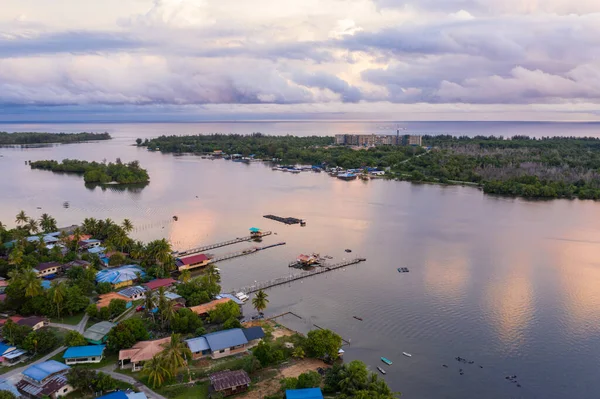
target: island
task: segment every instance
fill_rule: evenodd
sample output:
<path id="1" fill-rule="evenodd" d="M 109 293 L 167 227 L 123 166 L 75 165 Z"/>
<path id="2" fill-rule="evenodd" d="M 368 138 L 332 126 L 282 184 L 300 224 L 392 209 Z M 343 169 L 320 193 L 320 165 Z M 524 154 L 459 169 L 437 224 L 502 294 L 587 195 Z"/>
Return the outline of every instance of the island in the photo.
<path id="1" fill-rule="evenodd" d="M 110 140 L 112 137 L 107 133 L 89 133 L 85 132 L 79 133 L 50 133 L 28 132 L 18 132 L 12 133 L 4 132 L 0 132 L 0 145 L 22 145 L 45 144 L 61 144 L 76 143 L 101 140 Z"/>
<path id="2" fill-rule="evenodd" d="M 186 153 L 211 155 L 234 154 L 256 160 L 273 161 L 277 163 L 315 165 L 321 169 L 342 168 L 358 174 L 367 168 L 377 168 L 388 179 L 427 183 L 473 185 L 482 188 L 485 194 L 544 199 L 559 198 L 600 199 L 600 139 L 592 137 L 544 137 L 538 138 L 521 135 L 511 137 L 493 136 L 479 136 L 425 135 L 419 138 L 420 145 L 402 145 L 400 140 L 379 140 L 389 144 L 371 145 L 348 145 L 338 144 L 337 136 L 271 136 L 255 133 L 250 135 L 225 135 L 219 134 L 184 136 L 162 136 L 148 140 L 137 139 L 137 146 L 146 146 L 149 150 L 178 154 Z M 380 138 L 384 135 L 359 135 L 363 137 Z"/>
<path id="3" fill-rule="evenodd" d="M 118 157 L 115 163 L 103 163 L 66 159 L 61 162 L 53 160 L 46 160 L 34 161 L 29 163 L 32 169 L 38 169 L 47 170 L 60 173 L 72 173 L 82 175 L 86 184 L 147 184 L 149 180 L 148 172 L 140 166 L 138 161 L 134 161 L 127 163 L 123 163 Z"/>

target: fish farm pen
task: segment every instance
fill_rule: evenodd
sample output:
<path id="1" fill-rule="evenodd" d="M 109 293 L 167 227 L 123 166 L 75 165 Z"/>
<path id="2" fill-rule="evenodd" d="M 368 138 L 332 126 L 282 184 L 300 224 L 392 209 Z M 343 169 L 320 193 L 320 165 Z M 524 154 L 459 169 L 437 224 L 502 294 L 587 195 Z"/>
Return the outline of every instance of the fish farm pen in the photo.
<path id="1" fill-rule="evenodd" d="M 287 244 L 284 242 L 277 243 L 261 247 L 254 247 L 218 256 L 212 258 L 210 263 L 214 263 L 238 257 L 247 255 L 271 248 Z"/>
<path id="2" fill-rule="evenodd" d="M 269 219 L 277 221 L 288 225 L 299 224 L 304 225 L 305 223 L 303 220 L 291 217 L 289 217 L 285 218 L 273 215 L 265 215 L 262 217 Z"/>
<path id="3" fill-rule="evenodd" d="M 276 279 L 262 282 L 236 290 L 232 291 L 233 294 L 237 292 L 243 292 L 248 294 L 267 289 L 288 283 L 331 271 L 339 269 L 344 267 L 366 261 L 366 258 L 357 258 L 330 265 L 324 265 L 321 267 L 313 270 L 278 278 Z"/>
<path id="4" fill-rule="evenodd" d="M 188 250 L 175 252 L 174 255 L 179 256 L 185 256 L 205 252 L 205 251 L 222 247 L 232 245 L 238 243 L 251 241 L 251 240 L 256 238 L 260 238 L 271 235 L 273 233 L 270 231 L 261 232 L 261 235 L 257 237 L 252 235 L 238 238 L 227 241 L 189 249 Z"/>

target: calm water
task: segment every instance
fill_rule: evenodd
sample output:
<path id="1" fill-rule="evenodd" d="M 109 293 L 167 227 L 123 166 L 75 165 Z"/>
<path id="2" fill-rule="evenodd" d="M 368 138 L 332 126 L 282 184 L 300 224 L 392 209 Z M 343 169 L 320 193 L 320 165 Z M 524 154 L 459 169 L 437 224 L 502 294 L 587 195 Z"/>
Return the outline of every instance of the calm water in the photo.
<path id="1" fill-rule="evenodd" d="M 135 237 L 144 240 L 167 237 L 177 249 L 243 236 L 252 225 L 278 233 L 264 239 L 264 244 L 286 241 L 287 245 L 219 264 L 225 289 L 234 289 L 254 282 L 290 274 L 287 264 L 302 252 L 334 256 L 333 262 L 360 255 L 369 259 L 365 263 L 269 290 L 269 315 L 291 310 L 304 318 L 286 317 L 283 323 L 305 333 L 315 324 L 334 330 L 352 342 L 346 348 L 345 360 L 362 359 L 374 370 L 379 364 L 387 369 L 386 381 L 407 398 L 592 398 L 600 389 L 596 374 L 600 348 L 600 234 L 597 227 L 600 203 L 573 201 L 534 202 L 485 196 L 477 189 L 379 181 L 342 182 L 324 174 L 275 172 L 261 164 L 246 165 L 222 160 L 212 161 L 190 156 L 177 157 L 148 152 L 129 145 L 136 137 L 217 131 L 246 133 L 254 131 L 303 134 L 370 131 L 374 124 L 272 123 L 265 124 L 79 125 L 0 125 L 0 130 L 109 131 L 116 137 L 113 141 L 37 148 L 0 148 L 0 220 L 10 225 L 21 208 L 33 217 L 48 211 L 63 225 L 80 222 L 84 217 L 131 219 L 137 227 Z M 81 178 L 28 169 L 25 160 L 76 158 L 91 160 L 138 159 L 151 175 L 151 184 L 140 191 L 86 190 Z M 520 125 L 491 124 L 482 133 L 512 134 L 525 133 L 540 135 L 563 134 L 596 135 L 597 124 Z M 287 226 L 262 218 L 265 213 L 306 218 L 307 227 Z M 426 130 L 480 133 L 473 125 L 427 124 Z M 218 254 L 250 246 L 241 244 L 212 251 Z M 463 365 L 454 360 L 457 355 L 475 361 L 475 365 Z M 503 378 L 516 373 L 521 389 Z M 382 365 L 381 355 L 395 361 L 392 366 Z M 396 267 L 410 267 L 410 273 L 398 274 Z M 414 354 L 410 359 L 400 355 L 404 351 Z M 355 315 L 364 318 L 363 323 L 351 317 Z"/>

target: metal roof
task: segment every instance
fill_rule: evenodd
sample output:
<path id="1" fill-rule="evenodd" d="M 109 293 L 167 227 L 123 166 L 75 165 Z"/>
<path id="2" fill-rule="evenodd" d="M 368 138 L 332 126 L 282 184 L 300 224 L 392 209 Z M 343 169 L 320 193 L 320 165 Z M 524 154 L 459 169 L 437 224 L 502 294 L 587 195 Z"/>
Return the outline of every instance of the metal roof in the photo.
<path id="1" fill-rule="evenodd" d="M 153 290 L 162 287 L 166 287 L 171 285 L 177 281 L 171 278 L 166 278 L 164 279 L 158 279 L 152 280 L 144 284 L 148 289 Z"/>
<path id="2" fill-rule="evenodd" d="M 228 330 L 216 332 L 204 335 L 210 347 L 211 351 L 216 351 L 248 343 L 248 341 L 245 336 L 241 329 L 237 328 Z"/>
<path id="3" fill-rule="evenodd" d="M 236 370 L 234 371 L 226 370 L 224 371 L 218 372 L 210 375 L 209 378 L 211 384 L 217 392 L 240 386 L 249 385 L 251 381 L 247 373 L 243 370 Z"/>
<path id="4" fill-rule="evenodd" d="M 63 356 L 64 359 L 72 358 L 91 357 L 101 356 L 105 348 L 105 345 L 88 345 L 86 346 L 81 346 L 69 347 L 66 351 Z"/>
<path id="5" fill-rule="evenodd" d="M 248 328 L 242 330 L 247 340 L 250 341 L 263 338 L 265 335 L 264 331 L 260 326 L 257 326 Z"/>
<path id="6" fill-rule="evenodd" d="M 191 265 L 195 264 L 209 260 L 208 256 L 204 254 L 196 254 L 198 255 L 194 255 L 186 257 L 177 258 L 178 261 L 183 265 Z"/>
<path id="7" fill-rule="evenodd" d="M 16 348 L 13 346 L 7 345 L 3 343 L 0 343 L 0 356 L 4 356 L 5 354 L 6 353 L 14 351 Z"/>
<path id="8" fill-rule="evenodd" d="M 3 355 L 4 358 L 9 360 L 17 358 L 22 355 L 27 353 L 27 351 L 21 349 L 17 349 L 13 351 L 12 351 L 7 354 Z"/>
<path id="9" fill-rule="evenodd" d="M 48 262 L 44 263 L 41 263 L 33 268 L 41 272 L 42 271 L 52 268 L 60 267 L 61 265 L 60 263 L 56 262 Z"/>
<path id="10" fill-rule="evenodd" d="M 47 378 L 53 374 L 70 369 L 71 368 L 67 365 L 54 360 L 49 360 L 44 362 L 28 367 L 22 374 L 36 381 L 40 382 Z"/>
<path id="11" fill-rule="evenodd" d="M 128 396 L 122 391 L 116 391 L 100 397 L 96 398 L 98 399 L 128 399 Z"/>
<path id="12" fill-rule="evenodd" d="M 139 266 L 135 265 L 127 265 L 112 269 L 107 269 L 99 271 L 96 275 L 96 280 L 98 283 L 103 282 L 108 282 L 112 284 L 116 284 L 137 279 L 137 273 L 139 273 L 142 277 L 146 274 Z"/>
<path id="13" fill-rule="evenodd" d="M 87 251 L 90 253 L 95 254 L 99 254 L 104 252 L 105 250 L 106 252 L 106 248 L 99 246 L 91 248 L 90 247 Z"/>
<path id="14" fill-rule="evenodd" d="M 124 296 L 131 298 L 135 296 L 140 294 L 145 293 L 146 289 L 144 287 L 140 286 L 131 286 L 133 287 L 128 287 L 122 290 L 118 291 L 118 293 Z"/>
<path id="15" fill-rule="evenodd" d="M 189 339 L 185 341 L 189 348 L 191 352 L 196 353 L 211 349 L 210 348 L 208 342 L 204 336 L 200 336 L 202 337 L 192 338 L 194 339 Z"/>
<path id="16" fill-rule="evenodd" d="M 110 331 L 110 330 L 116 326 L 116 324 L 106 321 L 101 322 L 91 326 L 85 331 L 83 335 L 87 340 L 94 341 L 99 341 L 103 339 Z"/>
<path id="17" fill-rule="evenodd" d="M 182 298 L 182 296 L 178 294 L 170 292 L 165 292 L 164 297 L 170 300 L 175 300 L 181 298 Z"/>
<path id="18" fill-rule="evenodd" d="M 323 399 L 323 395 L 320 388 L 304 388 L 306 389 L 286 390 L 286 399 Z"/>
<path id="19" fill-rule="evenodd" d="M 217 299 L 227 298 L 233 301 L 237 304 L 239 305 L 243 305 L 245 303 L 239 299 L 234 295 L 226 293 L 222 293 L 214 297 Z"/>
<path id="20" fill-rule="evenodd" d="M 26 380 L 22 380 L 17 384 L 17 388 L 19 391 L 27 393 L 29 396 L 38 397 L 44 397 L 52 395 L 58 391 L 67 384 L 67 378 L 65 374 L 60 374 L 49 378 L 42 386 L 35 385 Z"/>

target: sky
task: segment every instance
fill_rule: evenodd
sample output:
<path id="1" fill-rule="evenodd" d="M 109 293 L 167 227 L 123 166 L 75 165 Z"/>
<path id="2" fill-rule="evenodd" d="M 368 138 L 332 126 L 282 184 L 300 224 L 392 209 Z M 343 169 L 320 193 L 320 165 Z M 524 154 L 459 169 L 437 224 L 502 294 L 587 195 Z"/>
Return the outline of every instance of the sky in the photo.
<path id="1" fill-rule="evenodd" d="M 0 0 L 0 121 L 75 119 L 135 120 L 322 119 L 463 120 L 600 120 L 600 0 L 152 0 Z"/>

